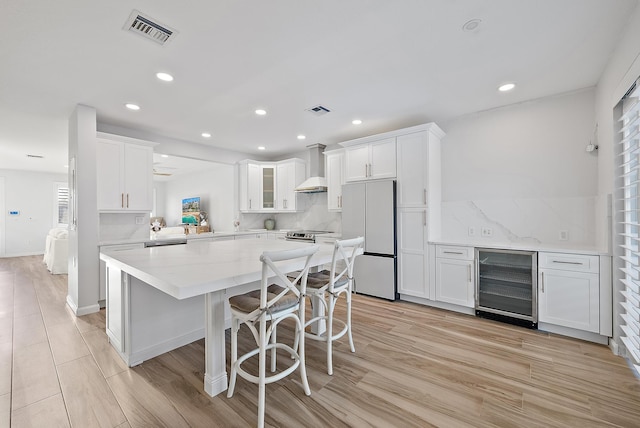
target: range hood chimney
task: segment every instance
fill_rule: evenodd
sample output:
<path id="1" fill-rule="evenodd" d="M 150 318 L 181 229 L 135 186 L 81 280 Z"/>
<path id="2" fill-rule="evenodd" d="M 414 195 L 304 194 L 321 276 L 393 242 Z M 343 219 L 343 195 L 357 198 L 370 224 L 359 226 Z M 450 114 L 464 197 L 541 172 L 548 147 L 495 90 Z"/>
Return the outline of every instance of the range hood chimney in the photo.
<path id="1" fill-rule="evenodd" d="M 326 146 L 321 144 L 308 145 L 310 156 L 310 163 L 309 161 L 310 174 L 309 178 L 296 187 L 295 191 L 302 193 L 310 193 L 327 192 L 327 182 L 324 176 L 324 162 L 323 151 Z"/>

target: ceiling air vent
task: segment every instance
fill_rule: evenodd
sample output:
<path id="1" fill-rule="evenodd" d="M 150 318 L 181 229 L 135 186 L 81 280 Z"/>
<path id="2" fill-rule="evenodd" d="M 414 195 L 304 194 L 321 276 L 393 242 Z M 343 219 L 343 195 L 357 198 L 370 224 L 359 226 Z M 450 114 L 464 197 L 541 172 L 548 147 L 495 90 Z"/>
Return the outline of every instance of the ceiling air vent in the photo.
<path id="1" fill-rule="evenodd" d="M 144 37 L 152 40 L 159 44 L 164 45 L 176 36 L 178 32 L 165 25 L 160 23 L 136 10 L 133 10 L 125 24 L 123 29 L 131 31 Z"/>
<path id="2" fill-rule="evenodd" d="M 321 116 L 330 112 L 331 111 L 327 108 L 321 105 L 319 105 L 306 109 L 306 111 L 308 111 L 312 113 L 317 116 Z"/>

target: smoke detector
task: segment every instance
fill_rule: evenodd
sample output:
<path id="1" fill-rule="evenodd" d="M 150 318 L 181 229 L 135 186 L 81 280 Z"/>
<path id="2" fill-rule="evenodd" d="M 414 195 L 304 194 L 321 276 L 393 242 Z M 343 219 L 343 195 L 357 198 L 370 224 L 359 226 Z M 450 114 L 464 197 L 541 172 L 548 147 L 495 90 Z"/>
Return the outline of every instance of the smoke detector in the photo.
<path id="1" fill-rule="evenodd" d="M 177 31 L 134 9 L 122 28 L 124 29 L 136 33 L 161 45 L 164 45 L 174 38 L 178 34 Z"/>
<path id="2" fill-rule="evenodd" d="M 306 109 L 306 111 L 308 111 L 312 113 L 317 116 L 321 116 L 330 112 L 331 111 L 327 108 L 321 105 L 319 105 Z"/>

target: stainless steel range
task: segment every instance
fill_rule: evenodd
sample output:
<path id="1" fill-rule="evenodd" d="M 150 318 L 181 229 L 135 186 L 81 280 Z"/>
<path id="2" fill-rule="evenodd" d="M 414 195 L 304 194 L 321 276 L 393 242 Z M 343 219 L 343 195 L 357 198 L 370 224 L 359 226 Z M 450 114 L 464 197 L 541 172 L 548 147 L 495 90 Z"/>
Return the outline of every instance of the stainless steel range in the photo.
<path id="1" fill-rule="evenodd" d="M 326 231 L 304 230 L 298 230 L 296 231 L 290 231 L 286 233 L 285 238 L 287 240 L 291 240 L 307 242 L 316 243 L 316 236 L 324 234 L 333 233 L 330 231 Z"/>

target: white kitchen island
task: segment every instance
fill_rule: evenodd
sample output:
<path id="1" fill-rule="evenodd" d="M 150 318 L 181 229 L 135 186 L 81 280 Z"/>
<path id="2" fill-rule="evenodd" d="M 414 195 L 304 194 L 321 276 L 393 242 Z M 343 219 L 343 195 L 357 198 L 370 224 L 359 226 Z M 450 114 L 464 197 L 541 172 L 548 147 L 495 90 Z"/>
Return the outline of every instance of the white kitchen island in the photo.
<path id="1" fill-rule="evenodd" d="M 262 265 L 259 259 L 263 251 L 275 251 L 298 248 L 313 244 L 278 240 L 250 239 L 252 240 L 201 242 L 191 245 L 179 245 L 104 252 L 99 255 L 106 264 L 107 289 L 106 310 L 106 329 L 110 342 L 127 364 L 131 366 L 205 337 L 205 368 L 204 389 L 212 397 L 227 389 L 227 377 L 225 359 L 225 307 L 228 297 L 259 287 Z M 311 260 L 312 266 L 319 266 L 331 262 L 333 249 L 332 245 L 320 245 L 320 249 Z M 283 262 L 280 266 L 283 271 L 300 270 L 304 264 L 303 260 Z"/>

